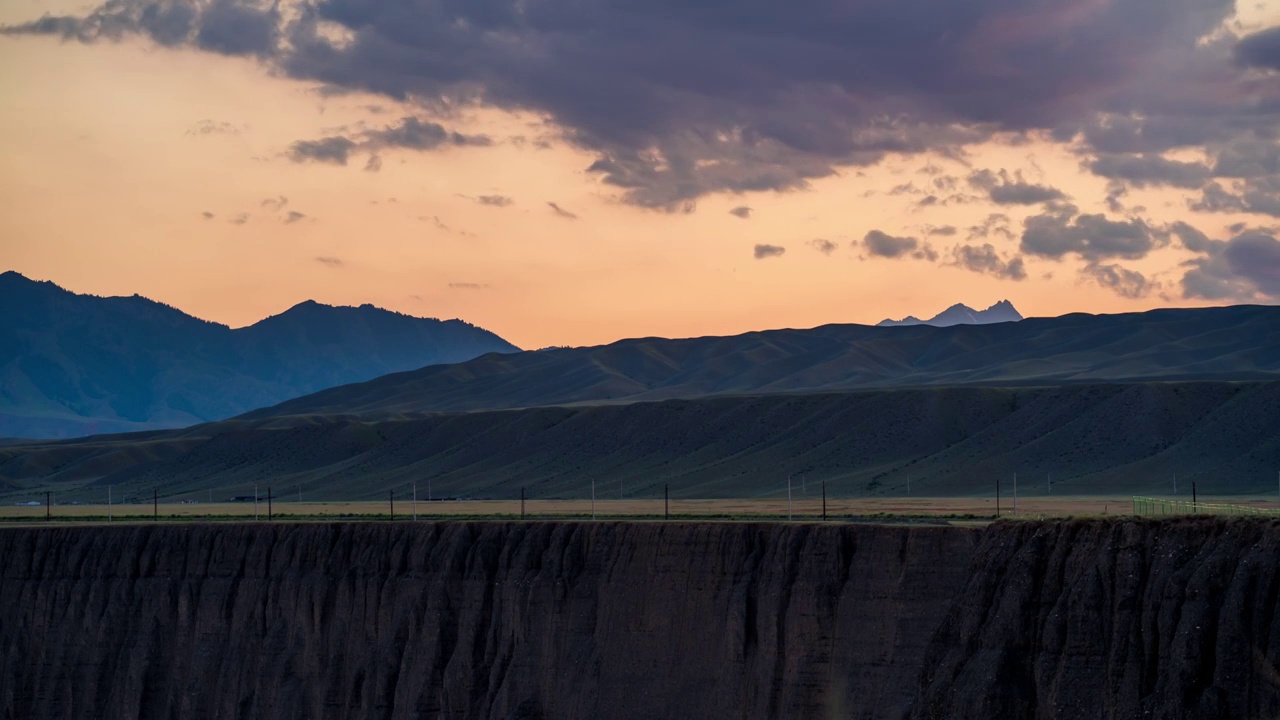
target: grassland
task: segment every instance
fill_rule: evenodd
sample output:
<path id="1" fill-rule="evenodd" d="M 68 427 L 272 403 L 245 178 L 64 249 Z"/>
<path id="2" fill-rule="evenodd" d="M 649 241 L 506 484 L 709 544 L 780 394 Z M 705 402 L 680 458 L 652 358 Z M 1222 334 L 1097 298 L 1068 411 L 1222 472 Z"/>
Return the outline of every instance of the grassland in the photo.
<path id="1" fill-rule="evenodd" d="M 55 505 L 48 509 L 52 521 L 99 521 L 144 522 L 158 518 L 165 521 L 226 521 L 255 519 L 255 510 L 251 503 L 181 503 L 96 505 Z M 998 515 L 994 498 L 928 498 L 906 497 L 826 501 L 828 519 L 866 518 L 899 519 L 990 519 Z M 669 501 L 669 516 L 674 519 L 743 520 L 812 520 L 822 517 L 822 500 L 809 498 L 788 502 L 774 499 L 685 499 Z M 525 518 L 582 518 L 613 519 L 661 519 L 664 515 L 663 500 L 636 500 L 597 500 L 594 504 L 589 500 L 526 500 Z M 1080 517 L 1130 514 L 1130 500 L 1118 497 L 1022 498 L 1015 509 L 1010 498 L 1000 501 L 1000 516 L 1021 518 Z M 519 518 L 521 510 L 519 500 L 395 502 L 395 520 Z M 391 508 L 387 502 L 272 502 L 269 513 L 274 520 L 391 520 Z M 0 508 L 0 522 L 37 522 L 46 519 L 45 506 L 13 506 Z M 1202 502 L 1221 502 L 1280 511 L 1280 503 L 1274 498 L 1201 498 Z M 268 503 L 260 502 L 256 514 L 257 520 L 268 520 Z"/>

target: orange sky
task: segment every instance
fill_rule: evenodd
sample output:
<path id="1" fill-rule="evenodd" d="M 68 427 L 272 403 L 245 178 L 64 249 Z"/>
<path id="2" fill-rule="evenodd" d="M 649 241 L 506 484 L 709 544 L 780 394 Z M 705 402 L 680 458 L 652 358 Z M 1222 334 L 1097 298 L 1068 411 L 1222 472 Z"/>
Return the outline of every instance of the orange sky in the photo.
<path id="1" fill-rule="evenodd" d="M 667 214 L 622 204 L 615 191 L 584 171 L 594 158 L 555 139 L 559 130 L 533 118 L 488 111 L 453 123 L 499 140 L 493 147 L 385 153 L 382 172 L 364 172 L 362 157 L 344 167 L 291 163 L 283 154 L 294 140 L 321 136 L 339 126 L 384 125 L 412 112 L 383 97 L 353 95 L 324 99 L 312 84 L 273 77 L 252 61 L 153 47 L 140 40 L 85 46 L 44 37 L 0 37 L 0 270 L 11 269 L 79 292 L 107 295 L 140 293 L 200 317 L 240 327 L 306 299 L 335 304 L 369 303 L 414 315 L 469 320 L 523 347 L 596 344 L 633 336 L 689 336 L 841 322 L 872 323 L 889 316 L 930 315 L 957 301 L 981 308 L 1007 297 L 1027 316 L 1139 310 L 1158 306 L 1206 304 L 1181 300 L 1177 283 L 1186 251 L 1170 246 L 1128 265 L 1164 283 L 1164 292 L 1132 301 L 1078 277 L 1079 260 L 1026 259 L 1029 278 L 1021 282 L 997 279 L 940 263 L 864 258 L 849 245 L 870 230 L 923 237 L 929 226 L 958 225 L 961 235 L 929 240 L 942 256 L 990 211 L 1009 213 L 1015 233 L 1033 208 L 997 208 L 983 204 L 917 210 L 914 195 L 888 195 L 892 186 L 929 179 L 916 171 L 931 162 L 961 177 L 971 170 L 952 160 L 924 157 L 897 158 L 815 182 L 805 191 L 703 197 L 692 214 Z M 969 149 L 972 168 L 1005 168 L 1061 188 L 1085 211 L 1103 212 L 1106 181 L 1083 172 L 1067 148 L 1041 142 L 1017 147 L 995 144 Z M 1229 224 L 1251 218 L 1228 214 L 1198 215 L 1185 209 L 1189 191 L 1133 191 L 1127 202 L 1145 205 L 1150 222 L 1189 220 L 1213 237 L 1224 237 Z M 0 7 L 1 23 L 28 21 L 50 5 L 24 0 Z M 755 244 L 783 245 L 786 254 L 760 261 L 752 258 Z M 515 204 L 501 208 L 481 205 L 472 198 L 490 194 L 510 196 Z M 514 142 L 514 136 L 553 138 L 549 150 Z M 1017 253 L 1017 239 L 988 238 L 1007 257 Z M 810 246 L 818 238 L 840 244 L 829 257 Z M 754 208 L 748 221 L 727 212 L 739 204 Z M 577 214 L 577 220 L 556 215 L 548 201 Z M 288 204 L 272 208 L 263 201 L 284 196 Z M 306 217 L 286 224 L 289 210 Z"/>

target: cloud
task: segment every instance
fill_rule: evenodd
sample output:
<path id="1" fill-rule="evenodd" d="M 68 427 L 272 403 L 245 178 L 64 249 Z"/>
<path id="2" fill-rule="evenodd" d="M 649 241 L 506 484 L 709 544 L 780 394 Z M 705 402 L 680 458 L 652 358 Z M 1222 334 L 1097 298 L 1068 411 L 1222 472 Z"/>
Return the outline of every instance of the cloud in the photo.
<path id="1" fill-rule="evenodd" d="M 1009 260 L 1002 258 L 993 245 L 987 243 L 980 246 L 968 245 L 957 245 L 951 249 L 951 260 L 947 264 L 983 274 L 991 275 L 999 278 L 1020 281 L 1027 277 L 1023 259 L 1019 256 Z"/>
<path id="2" fill-rule="evenodd" d="M 871 230 L 864 237 L 862 245 L 872 256 L 890 258 L 898 258 L 909 254 L 918 249 L 920 244 L 916 238 L 891 236 L 879 230 Z"/>
<path id="3" fill-rule="evenodd" d="M 914 185 L 914 183 L 909 181 L 909 182 L 898 185 L 892 188 L 887 194 L 892 196 L 897 195 L 909 194 L 913 195 L 924 194 L 925 191 L 921 190 Z"/>
<path id="4" fill-rule="evenodd" d="M 1276 175 L 1250 178 L 1241 182 L 1239 194 L 1228 191 L 1216 182 L 1211 183 L 1203 189 L 1199 198 L 1188 201 L 1188 206 L 1191 210 L 1201 212 L 1238 213 L 1264 214 L 1274 217 L 1280 217 L 1280 174 Z"/>
<path id="5" fill-rule="evenodd" d="M 957 234 L 959 230 L 954 226 L 946 225 L 944 226 L 930 227 L 928 230 L 928 234 L 932 236 L 953 236 Z"/>
<path id="6" fill-rule="evenodd" d="M 732 215 L 744 220 L 750 218 L 753 212 L 753 208 L 746 206 L 739 206 L 727 211 Z"/>
<path id="7" fill-rule="evenodd" d="M 1167 241 L 1159 233 L 1155 233 L 1140 219 L 1117 221 L 1111 220 L 1100 214 L 1077 214 L 1077 208 L 1067 205 L 1025 219 L 1020 246 L 1023 253 L 1057 259 L 1073 253 L 1092 263 L 1111 258 L 1140 259 Z"/>
<path id="8" fill-rule="evenodd" d="M 304 162 L 311 161 L 346 165 L 351 152 L 357 147 L 357 143 L 343 136 L 334 136 L 315 140 L 294 142 L 290 147 L 288 155 L 294 162 Z"/>
<path id="9" fill-rule="evenodd" d="M 1187 268 L 1181 281 L 1183 297 L 1191 299 L 1222 300 L 1245 302 L 1280 299 L 1280 243 L 1271 229 L 1245 229 L 1227 241 L 1205 239 L 1202 243 L 1196 235 L 1196 240 L 1189 244 L 1183 239 L 1188 248 L 1194 247 L 1202 254 L 1182 264 Z"/>
<path id="10" fill-rule="evenodd" d="M 292 224 L 307 219 L 308 216 L 303 213 L 296 211 L 289 211 L 283 220 L 284 224 Z"/>
<path id="11" fill-rule="evenodd" d="M 1108 264 L 1090 263 L 1081 272 L 1084 277 L 1089 278 L 1101 286 L 1110 289 L 1122 297 L 1133 299 L 1143 298 L 1160 289 L 1161 285 L 1147 278 L 1140 272 L 1128 269 L 1116 264 Z"/>
<path id="12" fill-rule="evenodd" d="M 755 244 L 753 252 L 754 258 L 758 260 L 782 256 L 786 251 L 786 247 L 768 244 Z"/>
<path id="13" fill-rule="evenodd" d="M 546 204 L 557 216 L 568 219 L 575 220 L 579 218 L 576 214 L 565 209 L 556 203 L 548 201 Z"/>
<path id="14" fill-rule="evenodd" d="M 1168 186 L 1186 189 L 1199 189 L 1213 176 L 1210 166 L 1200 163 L 1169 160 L 1155 154 L 1129 153 L 1103 153 L 1087 163 L 1088 168 L 1096 175 L 1110 179 L 1121 181 L 1138 188 Z"/>
<path id="15" fill-rule="evenodd" d="M 282 195 L 274 198 L 267 198 L 261 201 L 260 206 L 266 208 L 273 210 L 279 210 L 284 208 L 288 203 L 288 198 Z"/>
<path id="16" fill-rule="evenodd" d="M 506 207 L 513 204 L 514 200 L 508 196 L 500 195 L 481 195 L 476 198 L 478 204 L 495 207 Z"/>
<path id="17" fill-rule="evenodd" d="M 837 244 L 827 239 L 815 239 L 808 242 L 809 246 L 821 253 L 829 256 L 838 248 Z"/>
<path id="18" fill-rule="evenodd" d="M 416 151 L 426 151 L 444 147 L 467 146 L 488 146 L 492 144 L 492 139 L 485 135 L 469 135 L 449 130 L 440 124 L 413 117 L 405 117 L 397 124 L 355 134 L 351 137 L 344 135 L 333 135 L 314 140 L 297 141 L 291 145 L 288 155 L 295 162 L 317 161 L 343 165 L 347 164 L 350 154 L 358 150 L 372 154 L 364 169 L 374 171 L 381 169 L 382 161 L 378 153 L 388 149 L 404 149 Z"/>
<path id="19" fill-rule="evenodd" d="M 470 106 L 543 115 L 564 141 L 595 156 L 591 169 L 630 204 L 679 211 L 708 193 L 802 189 L 840 167 L 873 165 L 892 153 L 960 157 L 964 147 L 1005 133 L 1014 138 L 1038 131 L 1088 152 L 1157 153 L 1180 147 L 1199 147 L 1272 131 L 1280 117 L 1273 81 L 1248 68 L 1275 68 L 1274 31 L 1237 40 L 1222 29 L 1236 9 L 1234 0 L 1066 0 L 1038 3 L 930 0 L 799 0 L 790 4 L 580 3 L 564 0 L 451 3 L 441 0 L 320 0 L 282 7 L 264 0 L 211 0 L 201 3 L 110 0 L 83 15 L 47 17 L 3 29 L 8 34 L 44 34 L 89 43 L 143 36 L 157 43 L 260 58 L 272 73 L 343 91 L 372 93 L 434 113 Z M 1001 190 L 1011 200 L 1027 190 Z"/>
<path id="20" fill-rule="evenodd" d="M 981 224 L 968 227 L 968 239 L 985 239 L 992 235 L 999 235 L 1011 240 L 1016 236 L 1009 227 L 1010 217 L 1003 213 L 989 213 Z"/>
<path id="21" fill-rule="evenodd" d="M 313 259 L 317 262 L 333 268 L 337 268 L 345 266 L 345 262 L 337 257 L 327 256 L 318 256 Z"/>
<path id="22" fill-rule="evenodd" d="M 1280 70 L 1280 26 L 1249 35 L 1239 41 L 1235 48 L 1235 58 L 1242 65 Z"/>
<path id="23" fill-rule="evenodd" d="M 196 136 L 222 134 L 227 135 L 239 135 L 240 129 L 228 122 L 218 122 L 207 119 L 199 122 L 185 132 L 186 136 Z"/>
<path id="24" fill-rule="evenodd" d="M 228 219 L 232 224 L 241 225 L 245 224 L 249 221 L 250 217 L 249 213 L 240 212 Z"/>
<path id="25" fill-rule="evenodd" d="M 1043 185 L 1029 183 L 1024 180 L 1020 171 L 1012 174 L 1003 169 L 998 172 L 986 169 L 976 171 L 967 178 L 969 185 L 986 191 L 992 201 L 1001 205 L 1031 205 L 1066 199 L 1066 195 L 1058 189 Z"/>
<path id="26" fill-rule="evenodd" d="M 470 282 L 452 282 L 448 283 L 448 289 L 459 290 L 476 290 L 489 289 L 491 285 L 487 284 Z"/>
<path id="27" fill-rule="evenodd" d="M 201 213 L 202 218 L 206 220 L 210 220 L 215 218 L 215 214 L 209 211 L 205 211 Z"/>

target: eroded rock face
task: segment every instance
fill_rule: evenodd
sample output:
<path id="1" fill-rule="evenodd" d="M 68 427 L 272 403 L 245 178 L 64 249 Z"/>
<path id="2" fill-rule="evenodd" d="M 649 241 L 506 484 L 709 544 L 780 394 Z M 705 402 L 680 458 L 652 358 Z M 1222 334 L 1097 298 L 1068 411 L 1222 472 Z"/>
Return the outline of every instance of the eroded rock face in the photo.
<path id="1" fill-rule="evenodd" d="M 991 528 L 976 552 L 972 576 L 934 638 L 925 659 L 915 718 L 1280 718 L 1280 522 L 1185 520 L 1169 522 L 1072 522 L 1003 524 Z"/>
<path id="2" fill-rule="evenodd" d="M 601 523 L 462 523 L 28 528 L 0 531 L 0 714 L 6 717 L 357 718 L 499 718 L 1144 717 L 1280 717 L 1280 613 L 1276 613 L 1280 524 L 1236 521 L 1154 523 L 1100 522 L 998 524 L 988 529 L 828 525 Z"/>

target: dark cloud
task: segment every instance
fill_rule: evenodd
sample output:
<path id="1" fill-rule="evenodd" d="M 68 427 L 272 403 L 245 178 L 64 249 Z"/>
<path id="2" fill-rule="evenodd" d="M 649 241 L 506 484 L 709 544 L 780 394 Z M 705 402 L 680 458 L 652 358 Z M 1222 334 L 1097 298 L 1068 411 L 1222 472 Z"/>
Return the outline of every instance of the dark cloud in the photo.
<path id="1" fill-rule="evenodd" d="M 323 264 L 327 266 L 336 268 L 345 266 L 345 262 L 339 258 L 330 256 L 318 256 L 313 259 L 319 263 Z"/>
<path id="2" fill-rule="evenodd" d="M 210 220 L 215 218 L 215 214 L 209 211 L 205 211 L 201 213 L 202 217 L 206 220 Z"/>
<path id="3" fill-rule="evenodd" d="M 387 149 L 405 149 L 417 151 L 426 151 L 448 146 L 487 146 L 492 144 L 492 139 L 485 135 L 468 135 L 449 130 L 440 124 L 406 116 L 397 124 L 386 126 L 380 129 L 368 130 L 350 137 L 343 135 L 335 135 L 313 140 L 296 141 L 291 147 L 289 155 L 295 162 L 312 161 L 328 162 L 345 165 L 351 153 L 358 150 L 372 153 L 365 170 L 377 171 L 382 167 L 382 161 L 378 153 Z"/>
<path id="4" fill-rule="evenodd" d="M 1074 206 L 1063 206 L 1042 214 L 1026 218 L 1020 246 L 1022 251 L 1027 254 L 1060 259 L 1068 254 L 1075 254 L 1090 262 L 1113 258 L 1139 259 L 1166 242 L 1159 233 L 1155 233 L 1140 219 L 1117 221 L 1111 220 L 1100 214 L 1076 214 L 1077 210 Z"/>
<path id="5" fill-rule="evenodd" d="M 1019 256 L 1008 260 L 1002 258 L 993 245 L 987 243 L 980 246 L 970 245 L 959 245 L 952 248 L 950 264 L 975 272 L 994 276 L 999 278 L 1020 281 L 1027 277 L 1023 259 Z"/>
<path id="6" fill-rule="evenodd" d="M 1271 133 L 1280 118 L 1275 83 L 1242 66 L 1274 67 L 1272 35 L 1251 36 L 1237 46 L 1228 33 L 1216 32 L 1235 12 L 1234 0 L 1066 0 L 1023 4 L 1006 0 L 799 0 L 795 3 L 694 3 L 663 0 L 647 3 L 493 0 L 464 3 L 447 0 L 313 0 L 281 12 L 263 0 L 214 0 L 198 4 L 111 0 L 81 17 L 47 17 L 3 30 L 91 42 L 141 35 L 166 45 L 189 45 L 220 53 L 261 56 L 272 72 L 339 90 L 370 92 L 429 111 L 478 106 L 542 114 L 570 143 L 595 155 L 593 169 L 629 203 L 679 211 L 707 193 L 797 189 L 841 166 L 868 166 L 893 153 L 933 152 L 953 158 L 999 131 L 1050 131 L 1056 139 L 1100 152 L 1153 153 Z M 1010 203 L 1025 200 L 1030 190 L 1001 190 Z M 343 163 L 342 152 L 316 158 Z"/>
<path id="7" fill-rule="evenodd" d="M 746 206 L 739 206 L 729 210 L 729 213 L 741 219 L 749 219 L 753 212 L 753 208 Z"/>
<path id="8" fill-rule="evenodd" d="M 986 169 L 973 172 L 967 179 L 969 184 L 985 191 L 993 202 L 1002 205 L 1031 205 L 1066 199 L 1066 195 L 1058 189 L 1043 185 L 1026 182 L 1022 176 L 1020 171 L 1012 174 L 1003 169 L 997 172 Z"/>
<path id="9" fill-rule="evenodd" d="M 482 205 L 497 207 L 506 207 L 513 204 L 514 200 L 508 196 L 500 195 L 481 195 L 476 198 L 477 202 Z"/>
<path id="10" fill-rule="evenodd" d="M 1201 188 L 1212 176 L 1211 167 L 1201 163 L 1170 160 L 1154 154 L 1137 154 L 1103 153 L 1087 163 L 1089 169 L 1096 175 L 1110 179 L 1122 181 L 1135 187 L 1169 186 L 1187 189 Z"/>
<path id="11" fill-rule="evenodd" d="M 1264 214 L 1275 217 L 1280 217 L 1280 175 L 1248 179 L 1240 183 L 1240 194 L 1230 192 L 1217 182 L 1211 183 L 1204 188 L 1199 198 L 1188 201 L 1189 209 L 1201 212 L 1214 212 Z"/>
<path id="12" fill-rule="evenodd" d="M 944 226 L 932 227 L 928 229 L 928 234 L 932 236 L 953 236 L 957 234 L 959 230 L 954 226 L 946 225 Z"/>
<path id="13" fill-rule="evenodd" d="M 1249 35 L 1240 40 L 1235 49 L 1235 58 L 1243 65 L 1280 70 L 1280 26 Z"/>
<path id="14" fill-rule="evenodd" d="M 292 224 L 307 219 L 308 216 L 303 213 L 296 211 L 289 211 L 282 221 L 286 224 Z"/>
<path id="15" fill-rule="evenodd" d="M 836 243 L 826 239 L 815 239 L 808 242 L 811 247 L 825 255 L 831 255 L 838 247 Z"/>
<path id="16" fill-rule="evenodd" d="M 1222 252 L 1228 266 L 1236 276 L 1252 283 L 1260 293 L 1273 298 L 1280 297 L 1280 242 L 1272 235 L 1259 232 L 1251 232 L 1236 237 L 1227 242 Z"/>
<path id="17" fill-rule="evenodd" d="M 346 137 L 340 136 L 334 136 L 312 141 L 297 141 L 290 146 L 289 157 L 295 162 L 315 161 L 345 165 L 351 152 L 357 147 L 357 143 Z"/>
<path id="18" fill-rule="evenodd" d="M 437 123 L 422 120 L 415 117 L 404 117 L 397 125 L 390 125 L 378 130 L 371 130 L 363 132 L 361 146 L 366 149 L 400 148 L 421 151 L 431 150 L 444 146 L 492 146 L 492 139 L 485 135 L 469 135 L 449 130 Z"/>
<path id="19" fill-rule="evenodd" d="M 288 203 L 288 198 L 282 195 L 280 196 L 271 198 L 267 198 L 261 201 L 260 206 L 266 208 L 273 210 L 279 210 L 284 208 Z"/>
<path id="20" fill-rule="evenodd" d="M 229 220 L 232 224 L 241 225 L 246 224 L 250 218 L 250 214 L 242 212 L 232 216 Z"/>
<path id="21" fill-rule="evenodd" d="M 1152 292 L 1160 289 L 1160 284 L 1147 278 L 1140 272 L 1125 268 L 1117 264 L 1107 264 L 1091 263 L 1081 271 L 1082 275 L 1087 278 L 1125 298 L 1136 299 L 1146 297 Z"/>
<path id="22" fill-rule="evenodd" d="M 755 244 L 753 251 L 754 258 L 758 260 L 782 256 L 786 251 L 785 247 L 769 244 Z"/>
<path id="23" fill-rule="evenodd" d="M 1174 223 L 1169 227 L 1169 231 L 1178 237 L 1183 247 L 1190 251 L 1199 253 L 1208 252 L 1215 242 L 1209 239 L 1207 235 L 1196 228 L 1184 222 L 1179 221 Z"/>
<path id="24" fill-rule="evenodd" d="M 458 290 L 481 290 L 490 288 L 489 284 L 469 282 L 451 282 L 447 284 L 449 289 Z"/>
<path id="25" fill-rule="evenodd" d="M 891 236 L 879 230 L 871 230 L 863 238 L 862 245 L 871 256 L 890 258 L 899 258 L 910 254 L 919 249 L 920 243 L 916 238 Z"/>
<path id="26" fill-rule="evenodd" d="M 897 195 L 910 194 L 915 195 L 920 194 L 924 194 L 924 191 L 916 187 L 912 181 L 895 186 L 886 194 L 891 195 Z"/>
<path id="27" fill-rule="evenodd" d="M 1280 299 L 1280 244 L 1273 231 L 1262 229 L 1247 229 L 1226 241 L 1204 239 L 1204 243 L 1192 242 L 1203 254 L 1184 263 L 1187 269 L 1181 281 L 1183 296 L 1190 299 L 1220 300 L 1246 302 Z"/>
<path id="28" fill-rule="evenodd" d="M 572 220 L 579 219 L 576 214 L 565 209 L 556 203 L 548 201 L 546 204 L 557 216 Z"/>

